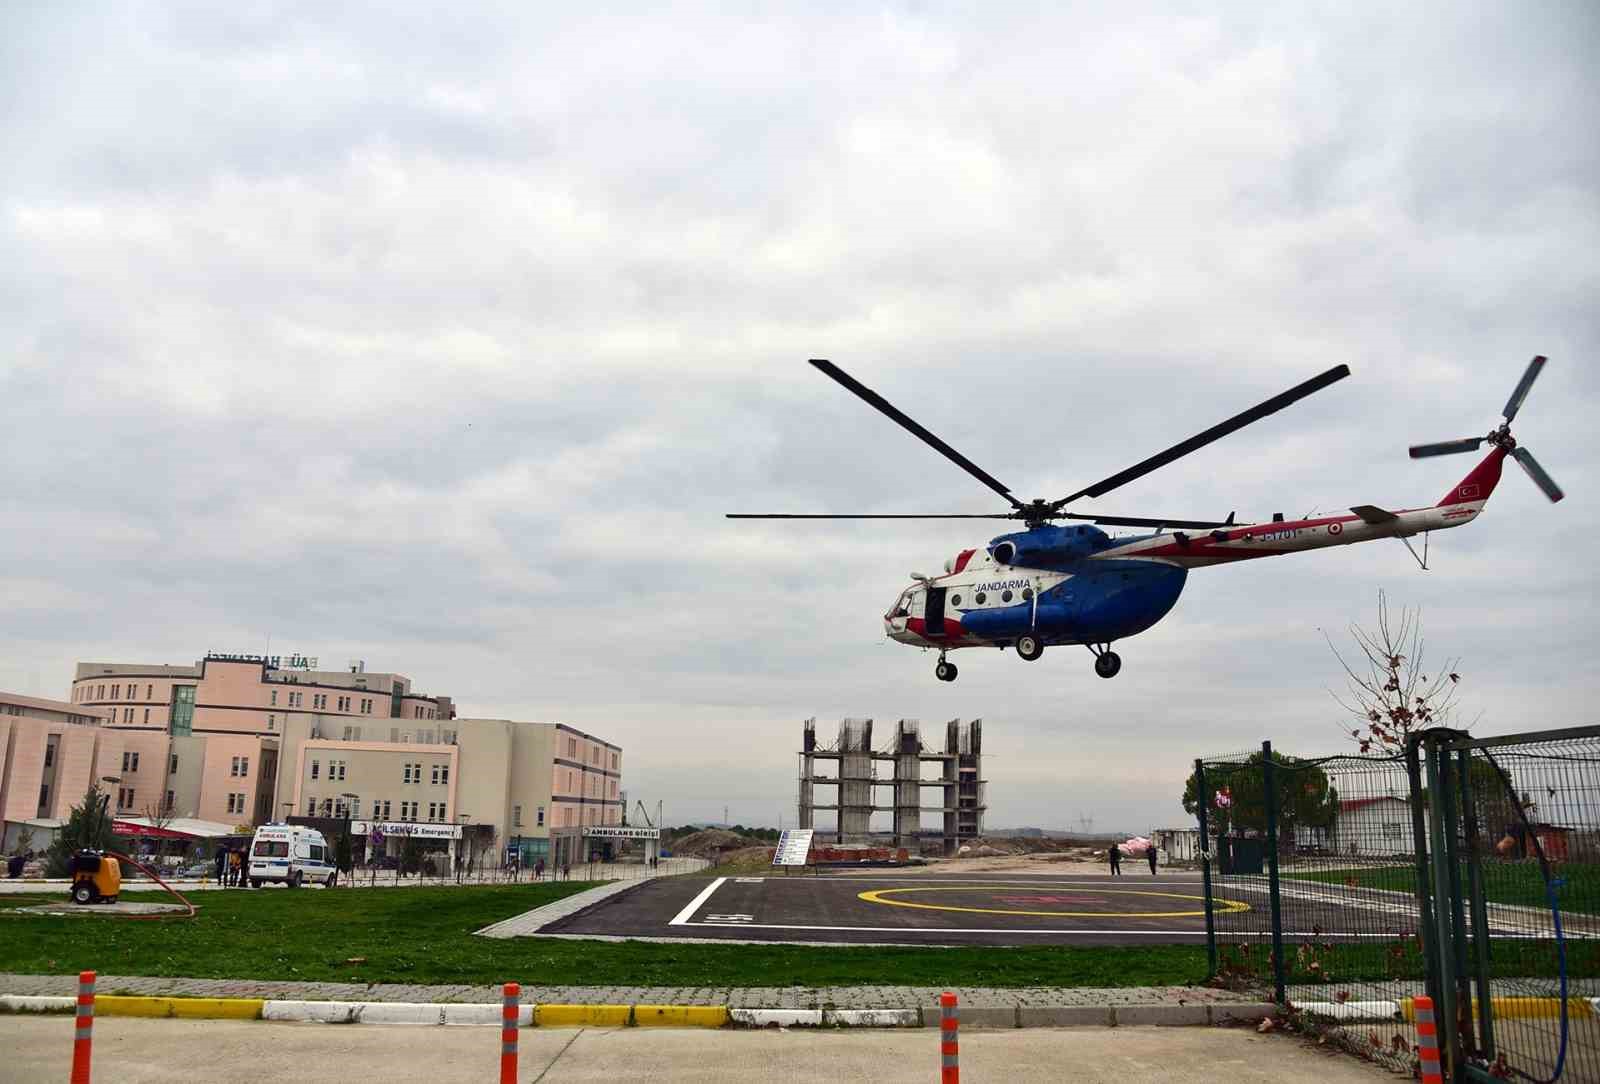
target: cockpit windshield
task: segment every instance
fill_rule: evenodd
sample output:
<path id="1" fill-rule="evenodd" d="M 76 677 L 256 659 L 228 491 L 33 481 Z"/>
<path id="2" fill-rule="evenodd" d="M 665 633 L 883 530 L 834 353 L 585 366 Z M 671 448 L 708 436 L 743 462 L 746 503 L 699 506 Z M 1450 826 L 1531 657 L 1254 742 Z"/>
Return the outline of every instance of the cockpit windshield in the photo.
<path id="1" fill-rule="evenodd" d="M 902 592 L 885 616 L 887 619 L 904 618 L 910 615 L 911 600 L 913 589 L 909 588 Z"/>

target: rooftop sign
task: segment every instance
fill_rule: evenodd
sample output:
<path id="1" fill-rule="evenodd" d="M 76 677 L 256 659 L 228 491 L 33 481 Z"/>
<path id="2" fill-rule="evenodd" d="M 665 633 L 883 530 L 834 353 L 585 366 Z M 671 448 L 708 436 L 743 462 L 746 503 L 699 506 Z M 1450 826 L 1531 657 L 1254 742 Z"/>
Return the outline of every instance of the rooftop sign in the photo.
<path id="1" fill-rule="evenodd" d="M 312 671 L 319 668 L 319 658 L 305 656 L 297 653 L 286 656 L 273 656 L 250 654 L 207 652 L 206 660 L 227 661 L 256 662 L 265 664 L 269 669 L 291 669 Z"/>

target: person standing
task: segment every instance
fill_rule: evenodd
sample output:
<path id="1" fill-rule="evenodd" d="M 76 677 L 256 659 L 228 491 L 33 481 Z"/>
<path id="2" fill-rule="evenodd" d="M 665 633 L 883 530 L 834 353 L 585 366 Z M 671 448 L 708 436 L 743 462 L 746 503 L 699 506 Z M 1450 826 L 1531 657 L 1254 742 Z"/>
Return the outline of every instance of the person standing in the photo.
<path id="1" fill-rule="evenodd" d="M 1157 851 L 1154 843 L 1152 841 L 1147 850 L 1147 859 L 1151 875 L 1155 876 L 1157 872 Z"/>
<path id="2" fill-rule="evenodd" d="M 227 849 L 219 844 L 214 858 L 215 874 L 216 883 L 220 886 L 224 884 L 227 868 Z"/>
<path id="3" fill-rule="evenodd" d="M 1120 876 L 1121 854 L 1120 847 L 1116 844 L 1112 844 L 1108 853 L 1111 876 Z"/>

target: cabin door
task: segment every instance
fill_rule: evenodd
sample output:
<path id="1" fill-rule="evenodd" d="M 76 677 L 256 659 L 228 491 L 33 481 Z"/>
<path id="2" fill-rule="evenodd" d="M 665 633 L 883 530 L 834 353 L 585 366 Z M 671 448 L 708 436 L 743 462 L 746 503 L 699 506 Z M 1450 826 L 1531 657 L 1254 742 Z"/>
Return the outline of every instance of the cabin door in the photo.
<path id="1" fill-rule="evenodd" d="M 945 615 L 946 587 L 928 587 L 925 608 L 925 635 L 931 637 L 941 637 L 946 634 Z"/>

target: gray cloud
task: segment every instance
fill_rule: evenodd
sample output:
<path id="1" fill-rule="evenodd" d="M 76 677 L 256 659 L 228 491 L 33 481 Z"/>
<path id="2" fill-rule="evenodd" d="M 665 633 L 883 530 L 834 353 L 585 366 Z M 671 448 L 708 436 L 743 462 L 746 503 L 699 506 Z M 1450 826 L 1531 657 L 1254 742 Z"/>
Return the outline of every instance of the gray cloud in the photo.
<path id="1" fill-rule="evenodd" d="M 746 21 L 691 7 L 580 18 L 523 4 L 444 14 L 355 6 L 15 9 L 0 21 L 0 265 L 1 513 L 2 687 L 62 696 L 78 658 L 184 659 L 273 643 L 400 669 L 474 713 L 572 720 L 623 741 L 635 794 L 665 797 L 673 818 L 792 814 L 792 756 L 802 717 L 986 717 L 994 823 L 1067 823 L 1080 808 L 1128 829 L 1179 820 L 1175 791 L 1192 756 L 1271 739 L 1291 751 L 1337 749 L 1333 661 L 1321 634 L 1372 616 L 1377 589 L 1423 609 L 1437 651 L 1464 657 L 1467 709 L 1491 729 L 1583 721 L 1593 696 L 1595 435 L 1600 146 L 1592 5 L 1418 5 L 1401 12 L 1136 9 L 1114 17 L 914 6 L 808 8 Z M 723 511 L 995 511 L 992 495 L 814 373 L 805 357 L 832 356 L 1027 497 L 1067 493 L 1334 363 L 1350 363 L 1354 379 L 1100 502 L 1113 513 L 1241 516 L 1435 500 L 1471 463 L 1406 460 L 1405 444 L 1485 431 L 1532 353 L 1553 357 L 1517 428 L 1573 497 L 1552 508 L 1513 470 L 1477 526 L 1437 537 L 1431 573 L 1389 544 L 1196 573 L 1171 618 L 1127 645 L 1117 681 L 1094 679 L 1084 652 L 966 657 L 956 686 L 931 681 L 931 660 L 880 639 L 877 616 L 912 571 L 985 539 L 984 524 L 740 526 Z"/>

